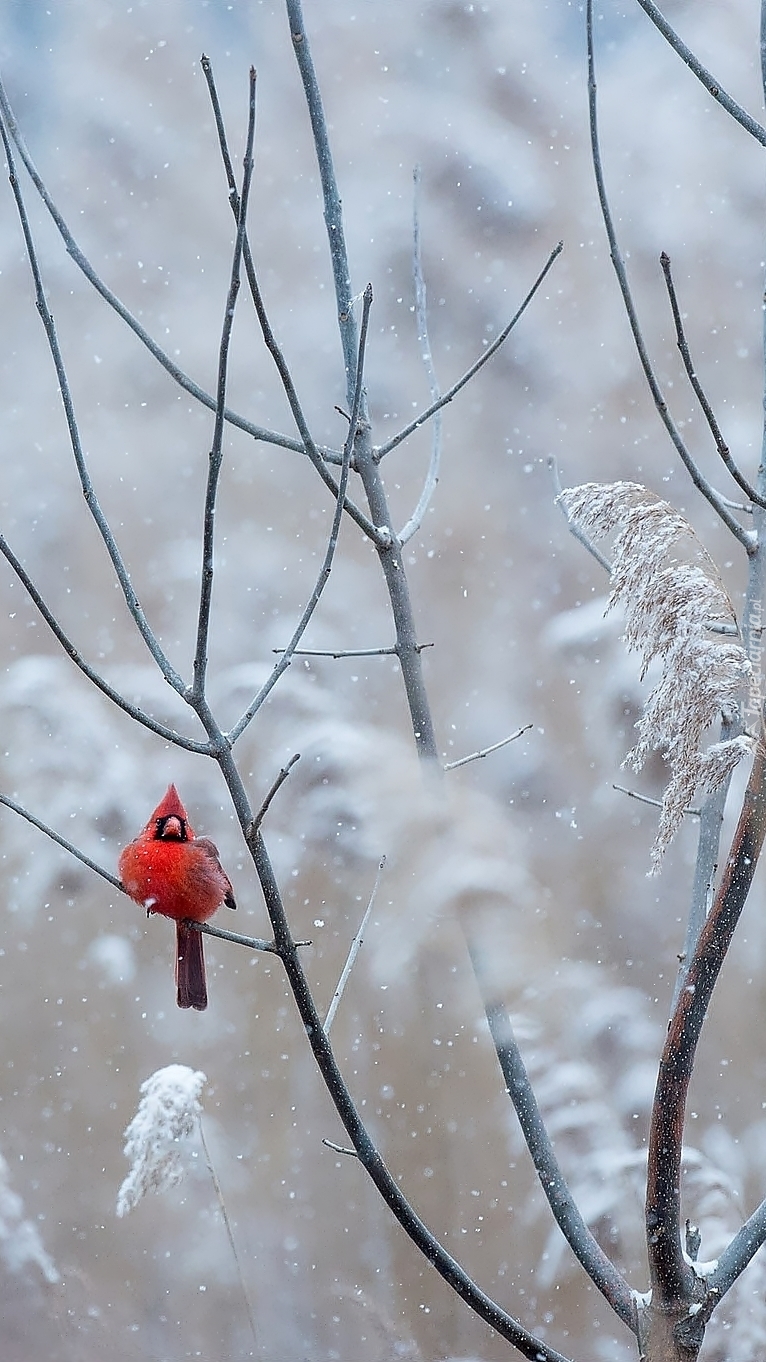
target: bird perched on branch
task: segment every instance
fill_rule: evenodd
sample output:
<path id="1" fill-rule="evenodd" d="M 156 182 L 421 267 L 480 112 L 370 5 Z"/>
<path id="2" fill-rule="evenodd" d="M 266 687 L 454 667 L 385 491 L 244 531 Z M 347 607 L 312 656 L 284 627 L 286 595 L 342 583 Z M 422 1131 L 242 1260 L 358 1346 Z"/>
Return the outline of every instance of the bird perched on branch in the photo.
<path id="1" fill-rule="evenodd" d="M 158 913 L 176 920 L 177 943 L 175 971 L 178 1007 L 203 1010 L 208 1006 L 202 934 L 188 925 L 189 921 L 206 922 L 222 904 L 236 908 L 232 886 L 220 863 L 217 848 L 210 839 L 196 837 L 175 787 L 172 783 L 142 831 L 121 853 L 118 868 L 123 888 L 128 895 L 146 908 L 147 914 Z"/>

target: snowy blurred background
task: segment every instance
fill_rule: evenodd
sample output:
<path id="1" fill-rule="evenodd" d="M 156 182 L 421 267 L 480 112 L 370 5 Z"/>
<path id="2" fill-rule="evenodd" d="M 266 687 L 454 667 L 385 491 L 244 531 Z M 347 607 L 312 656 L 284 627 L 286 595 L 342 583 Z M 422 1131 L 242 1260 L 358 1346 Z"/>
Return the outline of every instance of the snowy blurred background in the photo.
<path id="1" fill-rule="evenodd" d="M 237 749 L 254 804 L 292 753 L 303 755 L 268 817 L 267 838 L 319 999 L 329 1000 L 383 853 L 389 857 L 373 921 L 334 1030 L 337 1053 L 376 1140 L 419 1211 L 485 1290 L 568 1354 L 623 1362 L 635 1349 L 563 1248 L 534 1183 L 486 1030 L 462 929 L 479 941 L 514 1017 L 563 1163 L 592 1222 L 641 1290 L 641 1151 L 691 881 L 695 829 L 684 827 L 659 879 L 646 878 L 657 812 L 613 791 L 641 703 L 635 661 L 623 657 L 618 620 L 602 620 L 606 578 L 565 531 L 545 462 L 555 454 L 564 481 L 641 480 L 689 515 L 739 602 L 745 566 L 676 463 L 640 378 L 598 215 L 588 150 L 583 13 L 567 0 L 492 0 L 485 4 L 306 0 L 343 199 L 355 292 L 375 286 L 367 381 L 377 444 L 428 403 L 411 302 L 412 172 L 422 166 L 422 234 L 434 361 L 446 388 L 505 325 L 559 237 L 565 251 L 507 345 L 445 413 L 442 482 L 407 559 L 440 746 L 449 761 L 533 723 L 523 740 L 449 776 L 449 806 L 428 807 L 415 766 L 398 669 L 389 658 L 296 662 Z M 306 1048 L 280 969 L 233 946 L 208 943 L 211 1007 L 204 1015 L 176 1011 L 171 933 L 5 810 L 0 813 L 0 911 L 0 1311 L 5 1359 L 127 1360 L 254 1355 L 237 1276 L 207 1171 L 117 1221 L 123 1135 L 148 1074 L 174 1061 L 207 1073 L 207 1137 L 230 1212 L 265 1359 L 503 1358 L 509 1350 L 458 1302 L 408 1243 L 355 1163 L 321 1145 L 344 1137 Z M 232 222 L 199 55 L 211 56 L 234 151 L 243 145 L 249 64 L 258 67 L 258 135 L 249 229 L 267 305 L 318 442 L 342 443 L 345 393 L 313 149 L 284 12 L 276 0 L 0 1 L 0 67 L 21 126 L 50 191 L 95 268 L 185 372 L 212 391 L 232 243 Z M 732 495 L 680 371 L 657 257 L 669 252 L 696 362 L 734 455 L 752 477 L 760 448 L 764 192 L 759 148 L 713 104 L 633 4 L 608 2 L 598 22 L 604 156 L 621 238 L 658 371 L 699 462 Z M 176 666 L 188 675 L 193 650 L 202 503 L 213 417 L 171 381 L 82 278 L 22 174 L 91 470 L 146 611 Z M 110 868 L 173 778 L 198 830 L 215 838 L 238 892 L 238 930 L 265 934 L 266 916 L 216 769 L 140 731 L 92 690 L 59 650 L 9 569 L 0 570 L 1 787 Z M 79 491 L 11 194 L 0 196 L 0 527 L 76 643 L 115 686 L 191 734 L 193 720 L 149 665 Z M 234 721 L 290 634 L 320 565 L 333 505 L 304 458 L 228 431 L 219 512 L 210 689 L 223 723 Z M 689 1209 L 701 1219 L 705 1258 L 764 1193 L 764 940 L 757 883 L 708 1023 L 692 1095 Z M 324 649 L 389 645 L 393 636 L 375 553 L 347 522 L 332 578 L 305 644 Z M 758 8 L 751 0 L 667 4 L 667 14 L 728 89 L 759 117 Z M 235 325 L 230 404 L 256 422 L 293 436 L 290 416 L 243 292 Z M 756 1259 L 727 1337 L 711 1329 L 705 1357 L 763 1357 L 765 1291 Z M 391 503 L 402 525 L 418 498 L 430 450 L 426 429 L 384 462 Z M 660 760 L 640 778 L 646 794 L 662 790 Z"/>

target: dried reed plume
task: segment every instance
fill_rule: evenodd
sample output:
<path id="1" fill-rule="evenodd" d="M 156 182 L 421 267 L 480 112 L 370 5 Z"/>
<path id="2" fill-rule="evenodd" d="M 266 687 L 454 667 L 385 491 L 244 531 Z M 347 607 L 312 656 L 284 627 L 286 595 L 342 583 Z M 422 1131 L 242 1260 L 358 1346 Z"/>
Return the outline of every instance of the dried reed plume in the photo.
<path id="1" fill-rule="evenodd" d="M 658 830 L 651 854 L 655 872 L 698 787 L 711 791 L 727 778 L 738 761 L 752 749 L 752 739 L 738 735 L 702 748 L 705 733 L 719 719 L 730 725 L 738 722 L 740 690 L 751 666 L 741 644 L 711 636 L 711 626 L 736 625 L 736 615 L 713 562 L 682 515 L 638 483 L 618 482 L 610 484 L 587 483 L 562 492 L 558 499 L 575 526 L 592 539 L 614 538 L 608 609 L 619 603 L 625 610 L 625 642 L 642 656 L 641 678 L 655 659 L 662 665 L 661 678 L 649 695 L 637 727 L 640 738 L 624 760 L 639 771 L 652 749 L 662 751 L 672 773 L 664 794 Z"/>

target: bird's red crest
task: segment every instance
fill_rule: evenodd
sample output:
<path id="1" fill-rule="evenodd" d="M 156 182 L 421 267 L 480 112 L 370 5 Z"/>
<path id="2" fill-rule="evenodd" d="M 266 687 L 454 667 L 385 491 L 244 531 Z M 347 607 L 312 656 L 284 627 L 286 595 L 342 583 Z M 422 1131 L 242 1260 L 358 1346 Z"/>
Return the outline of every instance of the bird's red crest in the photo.
<path id="1" fill-rule="evenodd" d="M 170 784 L 162 800 L 153 812 L 149 821 L 150 825 L 159 819 L 176 816 L 188 824 L 188 817 L 174 784 Z"/>

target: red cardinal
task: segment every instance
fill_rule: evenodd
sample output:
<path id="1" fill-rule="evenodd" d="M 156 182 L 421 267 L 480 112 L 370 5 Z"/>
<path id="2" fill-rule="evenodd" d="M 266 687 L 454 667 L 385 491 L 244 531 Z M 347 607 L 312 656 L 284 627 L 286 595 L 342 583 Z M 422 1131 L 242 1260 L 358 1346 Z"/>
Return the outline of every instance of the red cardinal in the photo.
<path id="1" fill-rule="evenodd" d="M 123 887 L 130 897 L 144 906 L 148 914 L 159 913 L 176 920 L 177 938 L 176 965 L 177 1001 L 179 1007 L 203 1010 L 208 1006 L 202 934 L 186 925 L 186 919 L 204 923 L 223 902 L 232 909 L 236 908 L 232 886 L 220 863 L 217 849 L 210 839 L 195 837 L 175 787 L 172 783 L 143 830 L 120 854 L 118 868 Z"/>

